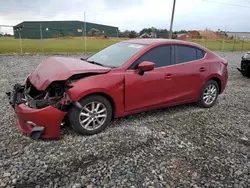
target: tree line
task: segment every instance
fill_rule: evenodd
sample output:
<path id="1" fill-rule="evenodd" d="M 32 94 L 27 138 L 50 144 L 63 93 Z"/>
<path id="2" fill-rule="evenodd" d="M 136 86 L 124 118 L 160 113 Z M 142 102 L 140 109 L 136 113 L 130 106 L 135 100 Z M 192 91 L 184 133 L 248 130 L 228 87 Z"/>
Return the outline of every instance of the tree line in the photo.
<path id="1" fill-rule="evenodd" d="M 152 28 L 144 28 L 139 32 L 134 31 L 136 30 L 131 30 L 119 31 L 119 37 L 127 37 L 132 38 L 141 37 L 139 36 L 146 38 L 150 37 L 157 38 L 168 38 L 169 34 L 169 30 L 165 29 L 158 29 L 154 27 L 150 27 Z M 189 31 L 183 30 L 179 30 L 181 31 L 174 31 L 173 34 L 173 38 L 177 38 L 177 34 L 183 33 L 187 33 Z"/>

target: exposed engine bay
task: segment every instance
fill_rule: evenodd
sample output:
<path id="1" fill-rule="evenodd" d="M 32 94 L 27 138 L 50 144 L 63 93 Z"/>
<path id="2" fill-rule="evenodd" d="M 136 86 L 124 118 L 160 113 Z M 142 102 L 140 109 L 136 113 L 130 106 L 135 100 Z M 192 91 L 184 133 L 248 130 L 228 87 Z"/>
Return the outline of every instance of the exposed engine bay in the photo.
<path id="1" fill-rule="evenodd" d="M 24 85 L 19 84 L 15 84 L 14 86 L 14 90 L 11 94 L 11 92 L 5 93 L 9 96 L 10 102 L 13 108 L 18 105 L 23 103 L 30 107 L 31 108 L 36 109 L 40 109 L 50 105 L 62 111 L 67 111 L 69 106 L 73 101 L 71 100 L 67 94 L 67 90 L 71 88 L 72 87 L 70 84 L 82 78 L 98 74 L 98 73 L 86 73 L 84 74 L 80 74 L 74 75 L 67 80 L 65 81 L 55 81 L 50 84 L 46 89 L 42 91 L 35 88 L 29 80 L 28 77 L 26 80 Z"/>

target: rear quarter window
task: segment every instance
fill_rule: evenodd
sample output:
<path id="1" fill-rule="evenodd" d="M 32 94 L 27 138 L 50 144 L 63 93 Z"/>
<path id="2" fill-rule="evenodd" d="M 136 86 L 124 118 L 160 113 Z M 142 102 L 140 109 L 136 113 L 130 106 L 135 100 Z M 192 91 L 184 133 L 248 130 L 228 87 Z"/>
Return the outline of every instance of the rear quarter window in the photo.
<path id="1" fill-rule="evenodd" d="M 205 52 L 203 50 L 196 48 L 197 52 L 197 59 L 201 59 L 205 56 Z"/>
<path id="2" fill-rule="evenodd" d="M 193 61 L 201 59 L 205 56 L 205 52 L 202 50 L 198 48 L 186 45 L 176 45 L 175 51 L 176 63 L 177 64 Z"/>

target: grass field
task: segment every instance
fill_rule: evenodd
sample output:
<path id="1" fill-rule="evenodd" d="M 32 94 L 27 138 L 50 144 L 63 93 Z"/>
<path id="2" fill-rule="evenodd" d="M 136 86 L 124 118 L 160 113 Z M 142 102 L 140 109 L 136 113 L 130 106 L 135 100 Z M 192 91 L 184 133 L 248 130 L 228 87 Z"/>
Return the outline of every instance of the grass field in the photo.
<path id="1" fill-rule="evenodd" d="M 83 38 L 68 38 L 64 39 L 46 39 L 42 40 L 28 39 L 22 39 L 22 53 L 42 53 L 75 52 L 84 52 L 84 42 Z M 250 42 L 235 41 L 229 40 L 224 42 L 224 46 L 221 40 L 207 40 L 197 39 L 192 41 L 207 47 L 212 50 L 221 51 L 221 50 L 230 51 L 245 51 L 250 50 Z M 109 39 L 103 39 L 87 38 L 86 43 L 86 52 L 96 52 L 110 45 L 119 41 L 124 40 L 124 39 L 113 38 Z M 20 40 L 8 37 L 2 37 L 0 40 L 0 54 L 13 53 L 21 53 Z"/>

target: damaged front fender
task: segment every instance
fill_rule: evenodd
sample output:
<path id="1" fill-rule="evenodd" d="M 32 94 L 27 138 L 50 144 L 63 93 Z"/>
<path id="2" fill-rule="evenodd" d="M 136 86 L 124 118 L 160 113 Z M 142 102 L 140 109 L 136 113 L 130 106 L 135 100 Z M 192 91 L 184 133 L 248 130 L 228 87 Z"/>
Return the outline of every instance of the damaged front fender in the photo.
<path id="1" fill-rule="evenodd" d="M 99 73 L 89 73 L 87 74 L 78 74 L 71 77 L 67 80 L 61 81 L 55 81 L 50 84 L 45 90 L 39 90 L 31 83 L 29 77 L 26 81 L 24 85 L 18 84 L 14 86 L 13 92 L 6 93 L 9 98 L 9 102 L 14 109 L 15 109 L 17 122 L 17 128 L 22 132 L 30 135 L 32 139 L 45 138 L 52 138 L 52 139 L 60 137 L 60 130 L 61 124 L 68 120 L 65 116 L 71 106 L 78 106 L 80 109 L 78 101 L 71 98 L 68 91 L 71 90 L 75 82 L 79 80 L 85 79 L 94 75 L 101 74 Z"/>

